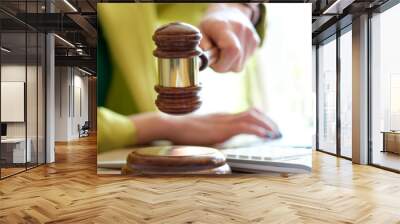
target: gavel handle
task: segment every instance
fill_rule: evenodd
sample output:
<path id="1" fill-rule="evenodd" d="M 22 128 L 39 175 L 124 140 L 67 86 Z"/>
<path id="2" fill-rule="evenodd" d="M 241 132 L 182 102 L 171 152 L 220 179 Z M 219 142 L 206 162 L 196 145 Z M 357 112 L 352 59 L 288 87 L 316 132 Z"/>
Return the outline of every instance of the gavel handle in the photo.
<path id="1" fill-rule="evenodd" d="M 219 55 L 219 49 L 216 47 L 212 47 L 212 48 L 205 50 L 203 54 L 201 55 L 200 56 L 201 62 L 199 70 L 201 71 L 203 70 L 209 66 L 213 65 L 218 59 Z"/>

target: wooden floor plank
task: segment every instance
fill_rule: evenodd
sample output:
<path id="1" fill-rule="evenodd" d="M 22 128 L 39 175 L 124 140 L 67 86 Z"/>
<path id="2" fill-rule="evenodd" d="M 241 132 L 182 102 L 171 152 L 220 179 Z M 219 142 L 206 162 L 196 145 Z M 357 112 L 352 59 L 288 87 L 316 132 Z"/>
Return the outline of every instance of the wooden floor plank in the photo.
<path id="1" fill-rule="evenodd" d="M 244 175 L 220 178 L 198 177 L 172 177 L 164 178 L 109 176 L 96 176 L 96 142 L 94 136 L 65 144 L 56 144 L 56 163 L 40 167 L 0 181 L 0 223 L 211 223 L 400 223 L 400 175 L 368 166 L 355 165 L 348 161 L 318 152 L 313 153 L 313 170 L 312 174 L 291 175 L 287 177 L 272 175 Z"/>

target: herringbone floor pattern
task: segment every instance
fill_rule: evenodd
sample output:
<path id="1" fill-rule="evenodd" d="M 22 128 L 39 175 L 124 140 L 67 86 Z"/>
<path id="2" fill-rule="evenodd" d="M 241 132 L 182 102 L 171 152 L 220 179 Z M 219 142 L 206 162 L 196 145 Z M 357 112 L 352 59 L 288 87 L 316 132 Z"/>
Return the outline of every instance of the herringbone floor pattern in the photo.
<path id="1" fill-rule="evenodd" d="M 101 177 L 96 175 L 96 165 L 95 138 L 91 137 L 80 141 L 57 145 L 57 163 L 43 166 L 19 175 L 0 181 L 0 223 L 158 223 L 333 223 L 400 223 L 400 175 L 381 170 L 373 167 L 353 165 L 348 161 L 320 153 L 314 153 L 314 170 L 313 174 L 295 175 L 287 177 L 272 175 L 254 176 L 246 175 L 231 177 L 204 177 L 158 178 L 142 177 L 138 178 L 126 177 Z"/>

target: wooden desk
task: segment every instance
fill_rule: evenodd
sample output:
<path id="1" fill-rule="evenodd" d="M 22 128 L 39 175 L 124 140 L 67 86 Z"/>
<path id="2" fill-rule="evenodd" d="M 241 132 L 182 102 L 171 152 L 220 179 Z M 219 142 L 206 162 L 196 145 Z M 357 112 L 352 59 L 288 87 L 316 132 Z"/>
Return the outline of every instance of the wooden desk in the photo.
<path id="1" fill-rule="evenodd" d="M 26 138 L 7 138 L 5 139 L 1 139 L 1 159 L 5 160 L 5 163 L 10 164 L 24 164 L 31 161 L 31 148 L 32 142 L 30 138 L 24 139 Z M 25 152 L 25 147 L 27 141 L 27 147 Z"/>
<path id="2" fill-rule="evenodd" d="M 382 132 L 383 134 L 383 148 L 382 152 L 390 152 L 398 154 L 400 154 L 400 131 L 388 131 L 386 132 Z"/>

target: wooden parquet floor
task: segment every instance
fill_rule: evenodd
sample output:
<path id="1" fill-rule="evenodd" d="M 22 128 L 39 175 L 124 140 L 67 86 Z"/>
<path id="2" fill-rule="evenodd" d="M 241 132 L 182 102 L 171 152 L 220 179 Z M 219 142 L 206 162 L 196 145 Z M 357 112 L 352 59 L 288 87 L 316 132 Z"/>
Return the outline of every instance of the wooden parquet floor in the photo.
<path id="1" fill-rule="evenodd" d="M 7 179 L 0 181 L 0 223 L 158 223 L 340 223 L 370 223 L 375 224 L 400 223 L 400 175 L 368 166 L 352 165 L 350 161 L 315 152 L 313 162 L 314 170 L 312 174 L 293 175 L 286 177 L 271 175 L 245 175 L 230 177 L 170 177 L 166 178 L 107 176 L 96 176 L 96 164 L 95 137 L 90 137 L 80 141 L 57 145 L 56 163 L 40 167 Z"/>

